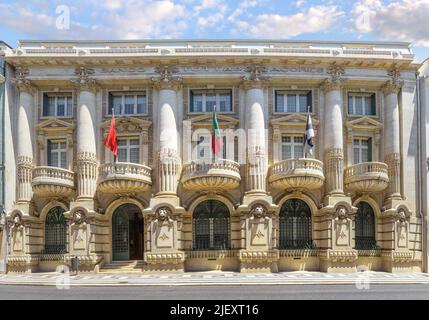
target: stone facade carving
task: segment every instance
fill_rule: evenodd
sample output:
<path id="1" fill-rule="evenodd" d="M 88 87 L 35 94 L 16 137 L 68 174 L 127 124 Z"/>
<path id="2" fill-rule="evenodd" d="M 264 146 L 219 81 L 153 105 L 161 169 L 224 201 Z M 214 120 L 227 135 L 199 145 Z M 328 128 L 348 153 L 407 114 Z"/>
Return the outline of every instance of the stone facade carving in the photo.
<path id="1" fill-rule="evenodd" d="M 94 70 L 95 69 L 82 66 L 75 69 L 75 72 L 76 78 L 71 79 L 70 81 L 75 84 L 85 87 L 92 86 L 96 83 L 96 80 L 92 77 L 94 74 Z"/>

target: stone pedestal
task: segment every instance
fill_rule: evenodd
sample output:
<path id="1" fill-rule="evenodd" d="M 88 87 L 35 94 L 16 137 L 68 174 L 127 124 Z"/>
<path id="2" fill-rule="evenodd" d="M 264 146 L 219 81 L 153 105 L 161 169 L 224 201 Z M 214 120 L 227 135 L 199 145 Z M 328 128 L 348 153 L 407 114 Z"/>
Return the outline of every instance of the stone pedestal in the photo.
<path id="1" fill-rule="evenodd" d="M 244 248 L 239 251 L 240 269 L 241 272 L 278 272 L 278 268 L 277 263 L 279 259 L 279 251 L 275 249 L 273 221 L 275 221 L 275 213 L 277 206 L 273 205 L 268 201 L 262 201 L 260 199 L 249 204 L 244 204 L 238 208 L 242 218 L 242 225 L 245 227 L 242 230 L 242 237 L 245 241 Z"/>
<path id="2" fill-rule="evenodd" d="M 160 204 L 152 209 L 148 209 L 144 211 L 145 219 L 147 219 L 149 227 L 148 230 L 147 235 L 150 239 L 150 250 L 144 252 L 144 259 L 147 264 L 145 267 L 145 271 L 176 271 L 184 271 L 184 264 L 185 256 L 184 252 L 179 251 L 179 242 L 180 234 L 178 230 L 178 224 L 181 223 L 180 215 L 183 213 L 181 208 L 177 208 L 170 205 L 168 206 Z"/>

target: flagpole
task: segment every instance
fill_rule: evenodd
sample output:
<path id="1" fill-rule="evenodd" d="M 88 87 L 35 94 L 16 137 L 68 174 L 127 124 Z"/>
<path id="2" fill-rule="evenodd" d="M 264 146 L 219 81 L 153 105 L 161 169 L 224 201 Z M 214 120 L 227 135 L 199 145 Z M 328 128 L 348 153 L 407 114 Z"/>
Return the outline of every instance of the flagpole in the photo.
<path id="1" fill-rule="evenodd" d="M 304 133 L 304 153 L 303 151 L 304 159 L 308 158 L 307 157 L 307 153 L 305 149 L 307 148 L 305 148 L 306 144 L 306 133 Z M 307 106 L 307 118 L 306 122 L 308 122 L 308 117 L 310 113 L 310 106 Z"/>
<path id="2" fill-rule="evenodd" d="M 114 162 L 116 165 L 117 161 L 117 157 L 118 156 L 114 155 Z M 114 107 L 112 107 L 112 115 L 113 119 L 115 115 L 114 112 Z"/>
<path id="3" fill-rule="evenodd" d="M 214 164 L 216 161 L 216 140 L 214 142 L 214 150 L 212 150 L 213 154 L 212 160 Z M 212 139 L 216 139 L 216 130 L 213 125 L 213 128 Z M 214 105 L 213 114 L 213 120 L 216 115 L 216 105 Z M 213 145 L 213 142 L 212 143 Z"/>

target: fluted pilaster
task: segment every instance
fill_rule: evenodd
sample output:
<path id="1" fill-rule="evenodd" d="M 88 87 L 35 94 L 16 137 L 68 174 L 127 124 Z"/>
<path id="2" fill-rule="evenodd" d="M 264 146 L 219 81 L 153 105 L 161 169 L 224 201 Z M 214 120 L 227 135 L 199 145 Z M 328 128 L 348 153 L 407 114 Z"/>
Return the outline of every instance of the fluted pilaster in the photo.
<path id="1" fill-rule="evenodd" d="M 160 194 L 176 194 L 177 186 L 181 168 L 180 159 L 177 155 L 176 150 L 170 149 L 165 148 L 159 152 L 158 167 L 159 193 Z"/>
<path id="2" fill-rule="evenodd" d="M 326 181 L 326 189 L 328 194 L 343 194 L 343 175 L 344 163 L 343 148 L 333 148 L 325 152 L 325 159 Z"/>
<path id="3" fill-rule="evenodd" d="M 17 203 L 23 203 L 30 202 L 33 194 L 32 189 L 31 180 L 32 182 L 32 171 L 34 167 L 33 160 L 32 158 L 25 156 L 18 156 L 17 163 L 17 170 L 18 186 Z"/>
<path id="4" fill-rule="evenodd" d="M 98 162 L 95 153 L 85 152 L 81 152 L 77 154 L 77 170 L 78 199 L 93 199 L 96 189 L 97 173 Z"/>

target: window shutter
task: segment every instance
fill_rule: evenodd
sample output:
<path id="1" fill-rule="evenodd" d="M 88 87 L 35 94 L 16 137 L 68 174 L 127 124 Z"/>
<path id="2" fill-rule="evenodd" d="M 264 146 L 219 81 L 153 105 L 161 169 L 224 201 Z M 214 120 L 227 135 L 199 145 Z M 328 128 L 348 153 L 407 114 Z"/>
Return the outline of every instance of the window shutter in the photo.
<path id="1" fill-rule="evenodd" d="M 312 97 L 312 91 L 309 91 L 307 94 L 307 106 L 310 106 L 310 112 L 313 112 Z"/>
<path id="2" fill-rule="evenodd" d="M 368 162 L 372 162 L 372 138 L 369 138 L 368 141 Z"/>
<path id="3" fill-rule="evenodd" d="M 375 93 L 371 95 L 371 115 L 376 115 L 376 97 Z"/>

